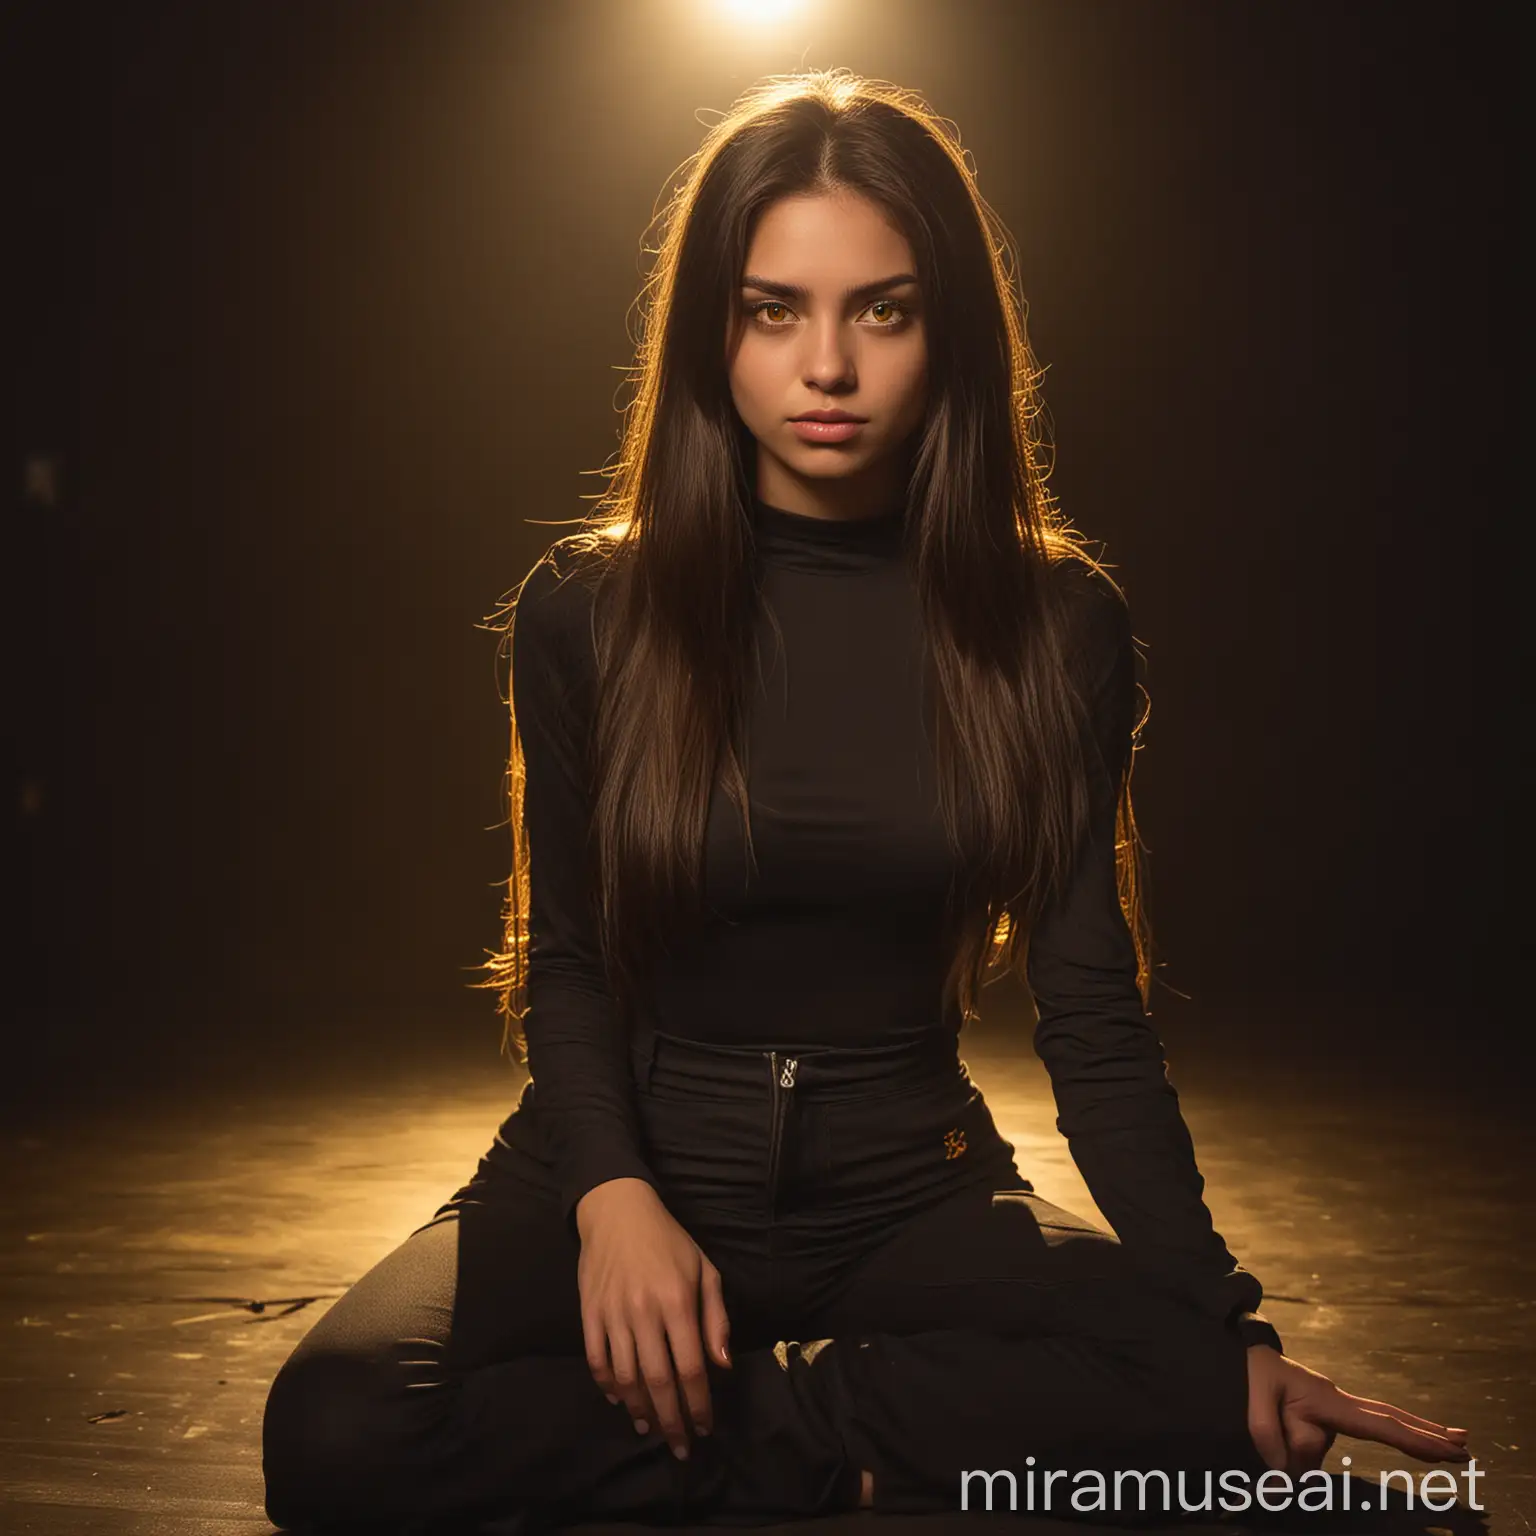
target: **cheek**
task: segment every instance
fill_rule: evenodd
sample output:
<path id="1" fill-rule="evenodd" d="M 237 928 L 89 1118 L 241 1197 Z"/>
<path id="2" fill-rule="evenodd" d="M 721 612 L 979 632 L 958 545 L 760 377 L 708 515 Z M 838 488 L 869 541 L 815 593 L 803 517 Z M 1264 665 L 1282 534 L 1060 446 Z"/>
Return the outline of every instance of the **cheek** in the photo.
<path id="1" fill-rule="evenodd" d="M 919 347 L 901 360 L 892 380 L 893 388 L 901 403 L 900 414 L 905 417 L 921 416 L 925 408 L 927 389 L 926 351 Z"/>
<path id="2" fill-rule="evenodd" d="M 739 409 L 750 395 L 751 362 L 746 339 L 728 332 L 724 362 L 728 389 Z"/>
<path id="3" fill-rule="evenodd" d="M 741 344 L 729 373 L 730 388 L 738 409 L 746 417 L 761 410 L 763 401 L 771 394 L 771 364 L 759 348 L 754 347 L 750 336 Z"/>

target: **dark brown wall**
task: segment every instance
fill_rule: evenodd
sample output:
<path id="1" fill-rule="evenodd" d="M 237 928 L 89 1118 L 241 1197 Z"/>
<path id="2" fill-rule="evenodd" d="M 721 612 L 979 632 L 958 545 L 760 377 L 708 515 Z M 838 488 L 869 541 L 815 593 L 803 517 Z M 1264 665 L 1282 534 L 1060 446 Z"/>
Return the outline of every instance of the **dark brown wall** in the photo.
<path id="1" fill-rule="evenodd" d="M 201 1051 L 208 1040 L 394 1050 L 425 1034 L 494 1041 L 488 998 L 462 987 L 495 934 L 505 722 L 484 617 L 558 530 L 525 522 L 577 517 L 610 450 L 642 229 L 668 172 L 697 146 L 696 106 L 723 106 L 755 74 L 796 67 L 801 48 L 693 59 L 667 5 L 368 4 L 135 4 L 13 8 L 6 51 L 22 273 L 7 290 L 20 390 L 7 430 L 9 746 L 13 988 L 26 1007 L 28 1048 L 147 1059 Z M 807 63 L 843 63 L 919 87 L 960 124 L 990 200 L 1014 230 L 1059 446 L 1054 488 L 1119 566 L 1149 655 L 1153 714 L 1137 775 L 1168 981 L 1201 999 L 1282 993 L 1454 1005 L 1500 1019 L 1514 950 L 1506 909 L 1520 697 L 1513 621 L 1508 99 L 1493 14 L 1417 5 L 909 3 Z M 40 452 L 63 457 L 63 500 L 45 509 L 21 497 L 19 463 Z"/>

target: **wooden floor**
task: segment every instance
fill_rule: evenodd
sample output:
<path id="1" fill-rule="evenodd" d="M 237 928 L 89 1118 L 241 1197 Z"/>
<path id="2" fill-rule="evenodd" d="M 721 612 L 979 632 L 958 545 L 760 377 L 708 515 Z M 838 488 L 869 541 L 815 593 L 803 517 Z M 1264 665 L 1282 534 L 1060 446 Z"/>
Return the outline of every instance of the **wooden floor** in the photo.
<path id="1" fill-rule="evenodd" d="M 76 1113 L 38 1105 L 5 1123 L 2 1293 L 9 1330 L 0 1413 L 0 1530 L 80 1536 L 254 1536 L 272 1529 L 262 1515 L 258 1435 L 266 1385 L 295 1342 L 347 1285 L 422 1220 L 467 1176 L 521 1083 L 489 1045 L 478 1062 L 286 1080 L 278 1070 L 161 1095 L 129 1088 Z M 1217 1224 L 1240 1259 L 1261 1277 L 1289 1353 L 1349 1388 L 1470 1429 L 1486 1527 L 1464 1506 L 1443 1514 L 1306 1524 L 1296 1516 L 1225 1526 L 1230 1530 L 1531 1530 L 1535 1518 L 1536 1352 L 1530 1331 L 1536 1264 L 1527 1188 L 1533 1137 L 1517 1112 L 1443 1092 L 1432 1069 L 1383 1089 L 1391 1064 L 1326 1070 L 1313 1058 L 1251 1070 L 1204 1048 L 1171 1057 Z M 1041 1067 L 995 1030 L 970 1037 L 964 1052 L 1025 1172 L 1048 1199 L 1098 1217 L 1060 1137 Z M 1371 1479 L 1383 1465 L 1423 1466 L 1358 1441 L 1339 1440 L 1326 1465 Z M 932 1530 L 953 1520 L 854 1516 L 796 1526 Z M 1030 1532 L 1092 1530 L 1033 1518 Z"/>

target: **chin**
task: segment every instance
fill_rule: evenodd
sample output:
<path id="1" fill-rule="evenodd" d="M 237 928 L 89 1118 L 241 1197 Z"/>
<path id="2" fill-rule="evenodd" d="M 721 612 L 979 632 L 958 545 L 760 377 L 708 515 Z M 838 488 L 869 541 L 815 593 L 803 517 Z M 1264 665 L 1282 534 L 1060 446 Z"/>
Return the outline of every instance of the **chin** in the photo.
<path id="1" fill-rule="evenodd" d="M 804 465 L 798 464 L 791 466 L 801 478 L 812 481 L 824 480 L 829 481 L 853 477 L 864 470 L 867 466 L 866 461 L 847 458 L 836 463 L 814 462 Z"/>
<path id="2" fill-rule="evenodd" d="M 817 469 L 837 477 L 853 469 L 862 468 L 882 456 L 878 447 L 872 450 L 869 444 L 860 444 L 856 449 L 838 445 L 818 445 L 801 442 L 797 437 L 794 441 L 794 452 L 790 461 L 796 468 Z"/>

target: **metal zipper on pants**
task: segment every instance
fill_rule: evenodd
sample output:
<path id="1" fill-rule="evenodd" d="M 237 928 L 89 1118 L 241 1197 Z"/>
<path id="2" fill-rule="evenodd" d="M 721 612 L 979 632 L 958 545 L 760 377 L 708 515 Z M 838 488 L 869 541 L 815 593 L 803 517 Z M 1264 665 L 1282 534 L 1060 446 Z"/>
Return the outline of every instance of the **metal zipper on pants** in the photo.
<path id="1" fill-rule="evenodd" d="M 783 1133 L 789 1107 L 790 1096 L 794 1087 L 798 1059 L 771 1051 L 767 1053 L 770 1065 L 772 1102 L 771 1112 L 768 1181 L 768 1199 L 770 1216 L 776 1208 Z"/>

